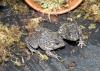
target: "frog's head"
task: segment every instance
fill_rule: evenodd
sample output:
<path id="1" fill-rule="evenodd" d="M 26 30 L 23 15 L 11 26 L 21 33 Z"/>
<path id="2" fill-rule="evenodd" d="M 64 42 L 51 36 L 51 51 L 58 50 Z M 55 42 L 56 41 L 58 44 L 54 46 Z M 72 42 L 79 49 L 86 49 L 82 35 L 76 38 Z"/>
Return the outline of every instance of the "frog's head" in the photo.
<path id="1" fill-rule="evenodd" d="M 72 31 L 68 33 L 66 37 L 67 40 L 76 41 L 79 39 L 79 33 L 76 31 Z"/>
<path id="2" fill-rule="evenodd" d="M 75 41 L 79 39 L 79 31 L 77 23 L 73 22 L 67 22 L 69 23 L 65 23 L 62 25 L 61 26 L 58 31 L 59 35 L 60 34 L 63 39 L 72 40 L 70 41 Z"/>
<path id="3" fill-rule="evenodd" d="M 67 36 L 65 37 L 69 40 L 73 41 L 77 41 L 79 38 L 79 31 L 77 23 L 73 23 L 73 22 L 69 24 L 68 25 L 67 30 L 68 30 L 66 34 Z"/>

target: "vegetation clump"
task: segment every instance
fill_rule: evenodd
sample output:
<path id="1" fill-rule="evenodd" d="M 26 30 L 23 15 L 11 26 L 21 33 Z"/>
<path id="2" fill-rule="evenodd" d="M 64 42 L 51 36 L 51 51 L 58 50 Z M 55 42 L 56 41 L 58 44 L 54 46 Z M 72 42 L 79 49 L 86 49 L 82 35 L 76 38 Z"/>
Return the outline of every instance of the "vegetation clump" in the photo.
<path id="1" fill-rule="evenodd" d="M 63 6 L 67 3 L 66 2 L 65 0 L 35 0 L 42 8 L 48 11 L 50 11 L 61 8 Z"/>
<path id="2" fill-rule="evenodd" d="M 2 25 L 4 24 L 0 23 L 0 62 L 4 62 L 1 60 L 5 60 L 7 59 L 5 58 L 10 56 L 10 54 L 7 50 L 7 48 L 11 46 L 12 44 L 13 46 L 13 43 L 17 42 L 15 43 L 19 42 L 22 34 L 22 32 L 21 32 L 19 27 L 17 26 L 11 25 L 13 26 Z"/>

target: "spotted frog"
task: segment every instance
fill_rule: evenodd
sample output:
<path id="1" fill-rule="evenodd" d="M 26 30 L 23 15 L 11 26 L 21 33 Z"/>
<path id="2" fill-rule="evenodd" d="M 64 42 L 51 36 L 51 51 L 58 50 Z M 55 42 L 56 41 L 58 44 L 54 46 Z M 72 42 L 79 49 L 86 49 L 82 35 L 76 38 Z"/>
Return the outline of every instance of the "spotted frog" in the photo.
<path id="1" fill-rule="evenodd" d="M 72 40 L 70 41 L 75 41 L 79 40 L 79 42 L 78 47 L 79 45 L 82 49 L 83 46 L 86 46 L 84 43 L 82 36 L 83 36 L 82 33 L 82 31 L 77 22 L 71 18 L 66 21 L 68 22 L 66 22 L 60 26 L 59 30 L 58 31 L 58 32 L 63 39 Z"/>
<path id="2" fill-rule="evenodd" d="M 66 44 L 65 43 L 62 39 L 57 32 L 54 32 L 46 28 L 40 27 L 36 29 L 35 28 L 35 33 L 34 31 L 31 37 L 26 37 L 25 41 L 28 47 L 31 52 L 40 53 L 38 52 L 40 51 L 35 49 L 39 47 L 43 50 L 45 50 L 46 54 L 51 57 L 56 58 L 59 60 L 60 56 L 59 56 L 51 51 L 62 47 Z"/>

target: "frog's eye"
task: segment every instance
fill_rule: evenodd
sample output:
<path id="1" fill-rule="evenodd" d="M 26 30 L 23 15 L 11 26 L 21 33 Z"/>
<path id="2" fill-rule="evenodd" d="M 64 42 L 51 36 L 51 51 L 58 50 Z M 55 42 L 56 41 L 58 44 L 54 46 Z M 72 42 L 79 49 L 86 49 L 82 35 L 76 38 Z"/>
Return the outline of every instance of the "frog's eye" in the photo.
<path id="1" fill-rule="evenodd" d="M 59 42 L 56 38 L 55 40 L 55 44 L 58 45 L 59 45 Z"/>
<path id="2" fill-rule="evenodd" d="M 68 36 L 71 36 L 71 33 L 68 33 Z"/>
<path id="3" fill-rule="evenodd" d="M 59 42 L 54 43 L 57 45 L 59 45 Z"/>

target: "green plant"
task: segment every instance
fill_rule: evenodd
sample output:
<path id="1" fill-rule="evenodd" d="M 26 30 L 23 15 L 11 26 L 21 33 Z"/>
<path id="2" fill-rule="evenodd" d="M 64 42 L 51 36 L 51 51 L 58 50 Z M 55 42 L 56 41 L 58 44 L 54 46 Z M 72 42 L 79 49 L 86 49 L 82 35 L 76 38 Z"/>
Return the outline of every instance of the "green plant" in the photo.
<path id="1" fill-rule="evenodd" d="M 42 8 L 48 10 L 46 11 L 50 11 L 61 8 L 65 3 L 67 1 L 63 0 L 34 0 L 37 2 L 41 5 Z"/>

